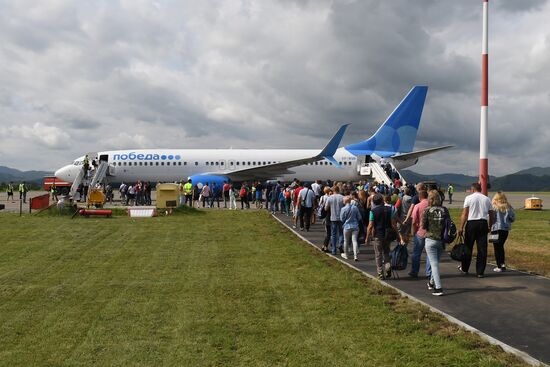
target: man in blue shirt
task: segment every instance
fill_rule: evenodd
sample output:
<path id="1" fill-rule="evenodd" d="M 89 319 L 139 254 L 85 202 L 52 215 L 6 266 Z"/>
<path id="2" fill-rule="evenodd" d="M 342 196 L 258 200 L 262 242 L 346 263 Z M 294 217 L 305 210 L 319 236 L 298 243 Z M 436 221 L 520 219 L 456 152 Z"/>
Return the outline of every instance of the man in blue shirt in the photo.
<path id="1" fill-rule="evenodd" d="M 354 261 L 358 261 L 358 236 L 360 223 L 362 223 L 362 217 L 357 206 L 351 204 L 351 198 L 347 196 L 343 200 L 344 206 L 340 213 L 340 219 L 343 224 L 344 244 L 344 251 L 341 255 L 343 258 L 348 259 L 350 240 L 353 244 Z"/>

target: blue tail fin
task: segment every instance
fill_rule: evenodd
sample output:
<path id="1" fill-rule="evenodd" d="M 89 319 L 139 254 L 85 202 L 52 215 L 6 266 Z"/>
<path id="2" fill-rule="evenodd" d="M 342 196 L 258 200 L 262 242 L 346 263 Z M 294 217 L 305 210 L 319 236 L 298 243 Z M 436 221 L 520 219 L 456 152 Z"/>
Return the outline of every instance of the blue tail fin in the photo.
<path id="1" fill-rule="evenodd" d="M 414 86 L 407 95 L 390 115 L 373 136 L 362 142 L 346 146 L 345 149 L 355 155 L 365 155 L 376 154 L 382 157 L 387 157 L 399 153 L 411 152 L 413 150 L 427 92 L 428 86 Z"/>

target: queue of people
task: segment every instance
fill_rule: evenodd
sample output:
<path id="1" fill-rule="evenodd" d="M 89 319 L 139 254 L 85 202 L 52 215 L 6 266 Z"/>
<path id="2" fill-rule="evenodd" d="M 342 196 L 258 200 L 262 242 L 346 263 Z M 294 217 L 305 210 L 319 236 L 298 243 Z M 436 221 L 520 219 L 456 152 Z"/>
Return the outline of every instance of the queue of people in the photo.
<path id="1" fill-rule="evenodd" d="M 451 216 L 444 205 L 440 190 L 430 190 L 423 184 L 401 186 L 389 185 L 382 183 L 334 183 L 317 181 L 311 184 L 295 180 L 291 183 L 271 182 L 249 184 L 245 182 L 236 187 L 225 181 L 222 186 L 215 183 L 205 184 L 199 190 L 188 181 L 193 189 L 192 197 L 198 206 L 220 207 L 223 200 L 223 207 L 233 210 L 237 209 L 237 199 L 241 204 L 241 210 L 248 209 L 253 205 L 258 209 L 265 209 L 272 213 L 279 213 L 293 217 L 293 227 L 301 231 L 308 231 L 317 219 L 324 225 L 325 235 L 322 247 L 323 251 L 358 261 L 359 247 L 368 244 L 373 245 L 378 276 L 383 279 L 391 276 L 390 257 L 390 244 L 395 241 L 405 245 L 412 243 L 411 269 L 408 275 L 413 278 L 419 278 L 421 253 L 426 251 L 426 266 L 424 270 L 427 281 L 427 288 L 436 296 L 443 294 L 440 266 L 441 255 L 445 249 L 442 233 L 445 220 Z M 473 193 L 466 198 L 458 232 L 464 235 L 465 245 L 471 250 L 476 242 L 478 254 L 476 261 L 476 275 L 481 278 L 484 274 L 487 261 L 487 245 L 489 232 L 497 239 L 493 241 L 497 263 L 494 272 L 506 271 L 504 248 L 508 233 L 515 218 L 514 212 L 503 193 L 497 193 L 492 201 L 480 193 L 481 188 L 476 182 L 471 189 Z M 470 268 L 471 251 L 469 257 L 465 257 L 458 268 L 460 273 L 467 274 Z M 453 188 L 446 193 L 453 193 Z"/>

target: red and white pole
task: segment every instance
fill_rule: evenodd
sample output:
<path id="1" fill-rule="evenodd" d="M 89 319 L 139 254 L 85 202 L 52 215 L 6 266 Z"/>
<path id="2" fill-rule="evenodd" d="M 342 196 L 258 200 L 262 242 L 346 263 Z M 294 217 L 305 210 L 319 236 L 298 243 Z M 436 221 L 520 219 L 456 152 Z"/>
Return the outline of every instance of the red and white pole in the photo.
<path id="1" fill-rule="evenodd" d="M 487 186 L 488 182 L 488 0 L 483 0 L 483 27 L 482 50 L 482 72 L 481 95 L 481 108 L 480 131 L 480 165 L 479 178 L 483 194 L 487 196 L 488 190 Z"/>

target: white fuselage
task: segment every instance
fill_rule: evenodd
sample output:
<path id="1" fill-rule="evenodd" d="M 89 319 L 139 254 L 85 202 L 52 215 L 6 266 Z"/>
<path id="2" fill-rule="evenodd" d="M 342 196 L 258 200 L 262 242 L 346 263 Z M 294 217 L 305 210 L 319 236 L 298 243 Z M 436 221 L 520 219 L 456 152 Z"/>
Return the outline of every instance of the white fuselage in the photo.
<path id="1" fill-rule="evenodd" d="M 111 175 L 107 177 L 107 181 L 116 182 L 133 182 L 138 180 L 156 182 L 171 182 L 185 180 L 191 176 L 199 174 L 223 175 L 226 171 L 236 171 L 314 156 L 320 152 L 316 150 L 292 149 L 159 149 L 143 149 L 139 150 L 122 150 L 98 152 L 97 157 L 107 156 Z M 334 155 L 335 160 L 341 163 L 340 167 L 334 165 L 327 160 L 323 159 L 317 162 L 293 167 L 289 169 L 289 173 L 269 178 L 284 181 L 290 181 L 295 178 L 308 181 L 330 179 L 336 181 L 355 181 L 361 179 L 357 167 L 358 158 L 343 148 L 339 148 Z M 73 182 L 82 166 L 83 157 L 79 157 L 75 162 L 56 171 L 56 176 L 61 179 Z M 246 180 L 253 180 L 256 178 L 252 172 Z"/>

